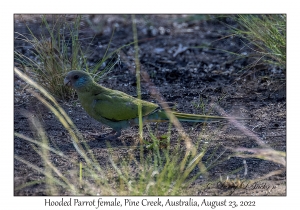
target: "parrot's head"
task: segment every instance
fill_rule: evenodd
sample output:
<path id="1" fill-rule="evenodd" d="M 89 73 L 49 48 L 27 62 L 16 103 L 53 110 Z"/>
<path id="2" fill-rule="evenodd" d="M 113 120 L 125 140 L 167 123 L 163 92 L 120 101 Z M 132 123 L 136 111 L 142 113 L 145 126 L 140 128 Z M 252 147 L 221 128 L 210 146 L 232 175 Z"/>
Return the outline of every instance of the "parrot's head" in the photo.
<path id="1" fill-rule="evenodd" d="M 69 72 L 68 72 L 64 79 L 64 85 L 67 85 L 75 89 L 75 90 L 79 90 L 79 89 L 88 85 L 88 84 L 93 82 L 93 80 L 92 78 L 87 72 L 78 70 L 73 70 Z"/>

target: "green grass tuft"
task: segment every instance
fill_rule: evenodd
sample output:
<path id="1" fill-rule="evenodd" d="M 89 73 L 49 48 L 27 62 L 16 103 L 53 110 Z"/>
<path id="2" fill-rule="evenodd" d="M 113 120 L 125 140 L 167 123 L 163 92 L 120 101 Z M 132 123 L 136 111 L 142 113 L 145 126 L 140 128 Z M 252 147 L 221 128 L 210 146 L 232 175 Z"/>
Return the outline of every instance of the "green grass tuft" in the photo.
<path id="1" fill-rule="evenodd" d="M 270 15 L 238 15 L 234 18 L 238 23 L 240 27 L 238 28 L 234 28 L 234 32 L 249 42 L 246 45 L 253 50 L 258 57 L 262 57 L 264 61 L 284 69 L 286 68 L 286 15 L 282 14 L 274 14 Z"/>
<path id="2" fill-rule="evenodd" d="M 29 32 L 29 35 L 16 33 L 16 39 L 22 40 L 30 45 L 29 50 L 33 56 L 28 56 L 17 50 L 14 51 L 16 65 L 20 66 L 23 70 L 25 72 L 58 99 L 65 100 L 72 99 L 74 95 L 74 91 L 63 85 L 64 75 L 71 70 L 84 70 L 92 73 L 97 81 L 104 76 L 118 63 L 119 59 L 117 53 L 119 49 L 116 50 L 108 54 L 108 50 L 111 42 L 110 40 L 103 58 L 98 60 L 93 66 L 88 60 L 89 55 L 91 54 L 89 47 L 91 44 L 84 46 L 79 38 L 80 30 L 81 16 L 77 15 L 72 21 L 68 21 L 65 15 L 54 15 L 50 17 L 45 15 L 41 15 L 42 23 L 42 27 L 47 29 L 38 35 L 34 34 L 29 26 L 25 23 Z M 105 62 L 105 69 L 102 69 Z"/>

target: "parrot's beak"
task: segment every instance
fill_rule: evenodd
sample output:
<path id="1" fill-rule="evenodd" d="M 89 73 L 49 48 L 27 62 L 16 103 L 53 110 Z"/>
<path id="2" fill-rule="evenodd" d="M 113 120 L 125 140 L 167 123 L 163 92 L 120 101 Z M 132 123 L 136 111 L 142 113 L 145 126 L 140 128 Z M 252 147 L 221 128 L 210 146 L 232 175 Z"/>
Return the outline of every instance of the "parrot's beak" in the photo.
<path id="1" fill-rule="evenodd" d="M 64 81 L 64 85 L 69 86 L 71 86 L 71 83 L 69 79 L 67 78 L 65 78 Z"/>

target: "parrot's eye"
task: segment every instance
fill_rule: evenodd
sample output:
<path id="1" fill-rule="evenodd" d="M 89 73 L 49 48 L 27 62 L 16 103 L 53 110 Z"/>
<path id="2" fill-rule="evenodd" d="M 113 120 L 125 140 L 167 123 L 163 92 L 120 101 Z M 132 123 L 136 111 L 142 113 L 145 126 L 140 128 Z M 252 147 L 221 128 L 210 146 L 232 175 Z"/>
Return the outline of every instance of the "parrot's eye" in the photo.
<path id="1" fill-rule="evenodd" d="M 74 78 L 76 80 L 80 77 L 77 75 L 75 75 Z"/>

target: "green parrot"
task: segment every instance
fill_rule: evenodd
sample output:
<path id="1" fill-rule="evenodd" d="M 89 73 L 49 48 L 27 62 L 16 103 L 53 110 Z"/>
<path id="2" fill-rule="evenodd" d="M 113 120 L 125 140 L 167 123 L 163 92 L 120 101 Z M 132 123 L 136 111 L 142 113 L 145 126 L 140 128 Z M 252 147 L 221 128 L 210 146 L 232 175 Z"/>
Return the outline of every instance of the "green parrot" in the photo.
<path id="1" fill-rule="evenodd" d="M 138 124 L 138 103 L 142 103 L 142 110 L 143 122 L 150 122 L 169 121 L 166 112 L 160 108 L 157 104 L 135 98 L 123 92 L 106 88 L 96 83 L 93 79 L 87 72 L 79 70 L 69 71 L 64 79 L 64 84 L 73 87 L 78 95 L 81 104 L 84 109 L 91 117 L 113 129 L 115 133 L 114 137 L 116 138 L 121 135 L 121 130 L 128 127 Z M 176 112 L 172 110 L 172 112 L 179 121 L 194 122 L 200 122 L 224 120 L 229 119 L 225 117 L 190 114 Z"/>

